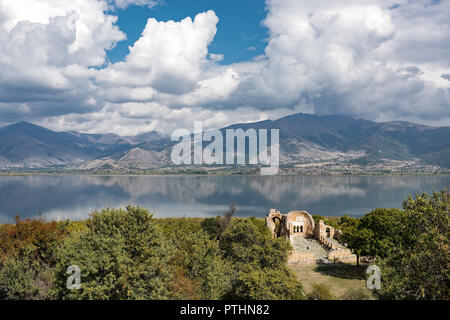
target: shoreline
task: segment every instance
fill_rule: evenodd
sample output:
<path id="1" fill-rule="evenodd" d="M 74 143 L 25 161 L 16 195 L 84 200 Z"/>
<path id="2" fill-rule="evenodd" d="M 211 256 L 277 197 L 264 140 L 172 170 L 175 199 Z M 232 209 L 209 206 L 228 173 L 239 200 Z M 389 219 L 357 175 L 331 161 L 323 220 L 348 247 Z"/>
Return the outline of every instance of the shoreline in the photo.
<path id="1" fill-rule="evenodd" d="M 89 172 L 82 171 L 78 172 L 56 171 L 23 171 L 1 172 L 0 170 L 0 177 L 5 176 L 35 176 L 56 175 L 60 176 L 65 175 L 69 176 L 71 175 L 102 176 L 196 176 L 200 177 L 205 176 L 263 176 L 258 173 L 252 172 L 210 172 L 206 171 L 201 173 L 197 172 L 164 172 L 160 171 L 146 172 L 140 172 L 134 171 L 126 172 L 116 171 L 106 172 L 102 171 L 98 172 L 95 171 Z M 375 177 L 384 176 L 388 177 L 409 176 L 428 176 L 445 177 L 450 176 L 450 172 L 417 172 L 412 171 L 410 172 L 402 172 L 398 173 L 394 172 L 357 172 L 341 173 L 337 172 L 323 173 L 313 173 L 283 174 L 283 173 L 266 177 L 297 176 L 309 176 L 338 177 L 355 177 L 360 176 Z"/>

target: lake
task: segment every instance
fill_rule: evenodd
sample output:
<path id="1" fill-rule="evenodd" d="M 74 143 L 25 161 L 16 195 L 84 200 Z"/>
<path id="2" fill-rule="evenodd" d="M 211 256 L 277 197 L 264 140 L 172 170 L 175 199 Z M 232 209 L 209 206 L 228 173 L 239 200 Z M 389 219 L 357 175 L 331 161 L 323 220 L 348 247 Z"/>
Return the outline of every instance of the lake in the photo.
<path id="1" fill-rule="evenodd" d="M 23 218 L 36 217 L 40 214 L 48 219 L 84 219 L 94 210 L 110 207 L 123 207 L 129 204 L 139 205 L 152 210 L 156 217 L 212 217 L 222 214 L 233 201 L 237 205 L 237 216 L 265 216 L 272 207 L 284 213 L 294 210 L 305 210 L 312 214 L 318 214 L 326 216 L 338 216 L 346 214 L 354 216 L 360 216 L 377 207 L 400 208 L 403 201 L 409 194 L 422 191 L 432 192 L 450 186 L 450 176 L 260 176 L 105 176 L 83 175 L 35 175 L 33 176 L 0 176 L 0 223 L 12 222 L 16 213 Z"/>

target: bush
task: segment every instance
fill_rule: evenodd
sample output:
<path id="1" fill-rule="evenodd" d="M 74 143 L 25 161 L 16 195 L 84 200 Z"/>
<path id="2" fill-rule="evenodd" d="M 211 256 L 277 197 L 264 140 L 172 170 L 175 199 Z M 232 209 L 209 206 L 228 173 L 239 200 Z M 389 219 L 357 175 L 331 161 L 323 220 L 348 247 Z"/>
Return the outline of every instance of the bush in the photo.
<path id="1" fill-rule="evenodd" d="M 243 267 L 243 269 L 239 270 L 237 277 L 233 284 L 233 290 L 230 295 L 230 298 L 248 300 L 303 300 L 305 298 L 301 284 L 289 270 L 284 268 L 280 270 L 272 268 L 258 268 L 249 264 Z"/>
<path id="2" fill-rule="evenodd" d="M 64 222 L 60 224 L 54 221 L 46 222 L 42 218 L 36 219 L 30 219 L 22 220 L 17 216 L 15 219 L 15 224 L 7 224 L 0 227 L 0 236 L 2 240 L 0 242 L 0 262 L 5 260 L 9 257 L 13 256 L 24 257 L 28 257 L 32 259 L 34 263 L 43 263 L 50 264 L 54 262 L 54 258 L 53 251 L 55 247 L 61 239 L 68 235 Z"/>
<path id="3" fill-rule="evenodd" d="M 32 299 L 38 296 L 39 288 L 34 283 L 34 276 L 33 272 L 25 261 L 21 261 L 15 258 L 11 257 L 4 261 L 0 270 L 0 299 L 17 300 Z"/>
<path id="4" fill-rule="evenodd" d="M 159 229 L 163 232 L 165 237 L 170 237 L 173 232 L 177 230 L 182 230 L 187 233 L 190 233 L 202 231 L 202 227 L 201 224 L 203 219 L 199 218 L 188 218 L 185 217 L 181 218 L 163 218 L 155 219 L 155 223 L 159 226 Z"/>
<path id="5" fill-rule="evenodd" d="M 317 284 L 314 284 L 310 293 L 309 292 L 308 298 L 314 300 L 330 300 L 334 299 L 329 287 L 325 285 L 315 283 Z"/>
<path id="6" fill-rule="evenodd" d="M 373 300 L 373 297 L 367 288 L 349 288 L 344 294 L 341 298 L 343 300 Z"/>
<path id="7" fill-rule="evenodd" d="M 46 222 L 41 218 L 37 219 L 30 219 L 22 220 L 17 216 L 14 224 L 8 224 L 0 226 L 0 299 L 46 299 L 51 298 L 51 289 L 53 285 L 53 268 L 56 261 L 55 254 L 55 250 L 62 239 L 68 235 L 67 222 L 59 223 L 54 221 Z"/>

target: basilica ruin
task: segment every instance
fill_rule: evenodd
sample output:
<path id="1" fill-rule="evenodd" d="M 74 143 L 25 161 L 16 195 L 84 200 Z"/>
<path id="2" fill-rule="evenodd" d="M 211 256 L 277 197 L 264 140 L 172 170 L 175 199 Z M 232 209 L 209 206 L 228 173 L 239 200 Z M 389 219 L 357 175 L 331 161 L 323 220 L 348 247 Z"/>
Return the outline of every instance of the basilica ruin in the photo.
<path id="1" fill-rule="evenodd" d="M 352 263 L 356 262 L 356 256 L 347 248 L 338 242 L 334 237 L 341 232 L 330 226 L 326 225 L 322 219 L 316 225 L 313 218 L 307 211 L 292 211 L 287 214 L 283 214 L 272 208 L 266 218 L 266 224 L 274 238 L 284 237 L 290 241 L 294 250 L 292 252 L 289 259 L 289 263 L 294 264 L 294 263 L 311 264 L 320 262 L 339 263 Z"/>

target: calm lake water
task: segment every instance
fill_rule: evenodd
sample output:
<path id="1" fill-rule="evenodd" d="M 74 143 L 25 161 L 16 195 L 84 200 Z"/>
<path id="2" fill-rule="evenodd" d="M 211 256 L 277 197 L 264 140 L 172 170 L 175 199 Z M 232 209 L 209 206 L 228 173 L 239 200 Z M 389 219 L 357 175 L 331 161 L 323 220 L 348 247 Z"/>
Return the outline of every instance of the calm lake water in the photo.
<path id="1" fill-rule="evenodd" d="M 23 218 L 36 217 L 40 213 L 48 219 L 84 219 L 94 210 L 109 207 L 123 207 L 129 204 L 135 204 L 151 209 L 157 217 L 213 217 L 224 212 L 230 203 L 237 203 L 237 216 L 265 216 L 272 207 L 284 213 L 292 210 L 303 209 L 312 214 L 320 214 L 326 216 L 337 216 L 345 214 L 356 216 L 360 216 L 377 207 L 400 208 L 403 200 L 410 194 L 421 191 L 432 192 L 450 186 L 450 177 L 409 177 L 391 176 L 375 177 L 285 176 L 132 176 L 45 175 L 41 176 L 0 176 L 0 223 L 11 222 L 17 213 Z"/>

